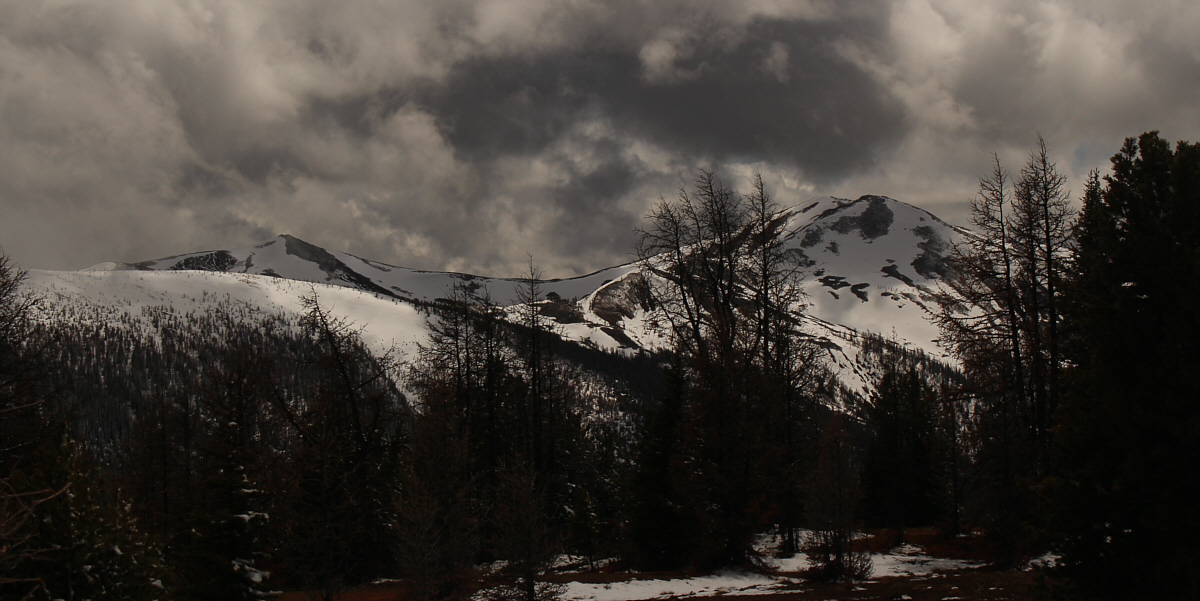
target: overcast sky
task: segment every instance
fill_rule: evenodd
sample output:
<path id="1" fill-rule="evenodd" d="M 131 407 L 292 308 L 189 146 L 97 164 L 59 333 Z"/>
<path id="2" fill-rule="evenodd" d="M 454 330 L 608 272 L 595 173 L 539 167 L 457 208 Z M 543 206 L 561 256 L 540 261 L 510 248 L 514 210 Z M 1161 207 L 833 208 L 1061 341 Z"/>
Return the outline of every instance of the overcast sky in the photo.
<path id="1" fill-rule="evenodd" d="M 0 0 L 0 246 L 25 268 L 76 269 L 107 260 L 132 261 L 197 250 L 247 245 L 287 232 L 321 246 L 405 266 L 514 276 L 530 252 L 548 276 L 571 276 L 631 259 L 635 227 L 659 195 L 671 196 L 702 167 L 713 168 L 739 188 L 757 168 L 780 203 L 793 205 L 814 196 L 889 195 L 964 225 L 966 207 L 993 151 L 1015 172 L 1040 131 L 1077 196 L 1087 171 L 1105 166 L 1124 138 L 1155 128 L 1171 140 L 1200 138 L 1200 2 L 1189 0 L 794 2 L 783 0 L 373 0 L 145 0 L 81 1 Z"/>

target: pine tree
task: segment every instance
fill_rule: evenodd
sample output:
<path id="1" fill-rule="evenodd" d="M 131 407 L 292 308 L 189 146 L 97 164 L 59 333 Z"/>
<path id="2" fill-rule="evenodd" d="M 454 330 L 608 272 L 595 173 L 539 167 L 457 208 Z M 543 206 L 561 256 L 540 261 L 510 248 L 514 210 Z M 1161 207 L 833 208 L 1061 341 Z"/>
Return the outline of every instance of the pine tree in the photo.
<path id="1" fill-rule="evenodd" d="M 937 518 L 936 507 L 939 483 L 937 453 L 940 446 L 932 391 L 914 368 L 900 373 L 891 368 L 883 374 L 873 404 L 869 409 L 868 425 L 875 431 L 867 449 L 864 470 L 864 516 L 869 525 L 902 530 L 909 527 L 929 525 Z"/>
<path id="2" fill-rule="evenodd" d="M 694 528 L 690 528 L 680 510 L 686 503 L 679 490 L 682 476 L 680 469 L 682 411 L 687 385 L 679 356 L 675 356 L 666 374 L 667 386 L 657 405 L 646 412 L 644 428 L 636 449 L 636 466 L 630 487 L 629 532 L 630 556 L 635 566 L 644 570 L 662 570 L 683 567 L 689 558 Z"/>
<path id="3" fill-rule="evenodd" d="M 266 553 L 260 534 L 269 518 L 260 481 L 274 452 L 267 445 L 269 394 L 272 358 L 256 357 L 256 341 L 243 336 L 236 325 L 230 322 L 225 325 L 226 336 L 204 373 L 196 401 L 203 421 L 197 445 L 198 488 L 203 503 L 193 503 L 186 528 L 179 539 L 179 565 L 186 581 L 184 595 L 189 598 L 244 600 L 263 598 L 271 591 L 264 581 L 270 574 L 258 568 Z"/>
<path id="4" fill-rule="evenodd" d="M 1066 325 L 1074 368 L 1068 376 L 1072 393 L 1064 410 L 1057 444 L 1058 470 L 1047 486 L 1059 561 L 1058 573 L 1069 581 L 1072 593 L 1081 598 L 1122 599 L 1193 599 L 1200 596 L 1200 559 L 1194 537 L 1200 530 L 1200 478 L 1194 468 L 1200 462 L 1200 322 L 1195 305 L 1200 283 L 1200 144 L 1179 142 L 1174 149 L 1154 131 L 1126 140 L 1103 183 L 1094 175 L 1085 192 Z"/>

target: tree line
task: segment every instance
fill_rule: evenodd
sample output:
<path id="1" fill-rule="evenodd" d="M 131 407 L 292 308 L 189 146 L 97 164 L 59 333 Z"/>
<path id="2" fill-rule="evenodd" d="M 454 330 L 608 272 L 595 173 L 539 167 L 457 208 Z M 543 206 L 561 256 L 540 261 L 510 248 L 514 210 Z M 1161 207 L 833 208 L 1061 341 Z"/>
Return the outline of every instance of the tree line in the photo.
<path id="1" fill-rule="evenodd" d="M 34 320 L 39 300 L 20 291 L 21 270 L 0 258 L 0 598 L 249 599 L 298 588 L 325 598 L 380 578 L 402 578 L 423 598 L 547 599 L 562 591 L 549 575 L 563 556 L 596 570 L 603 559 L 636 570 L 762 568 L 765 554 L 808 553 L 812 579 L 863 578 L 872 566 L 852 535 L 863 528 L 939 527 L 948 534 L 980 530 L 994 543 L 996 559 L 1013 565 L 1050 549 L 1059 555 L 1055 591 L 1069 596 L 1143 596 L 1195 592 L 1197 477 L 1179 468 L 1198 464 L 1196 291 L 1200 155 L 1195 144 L 1169 145 L 1152 133 L 1125 142 L 1106 177 L 1092 175 L 1078 214 L 1042 141 L 1015 178 L 996 161 L 971 208 L 975 233 L 956 247 L 934 314 L 958 369 L 878 336 L 863 334 L 860 355 L 880 376 L 869 399 L 846 394 L 823 361 L 823 347 L 802 328 L 801 268 L 785 246 L 787 218 L 756 176 L 749 194 L 735 193 L 709 171 L 652 210 L 637 240 L 644 271 L 636 278 L 673 348 L 663 355 L 604 355 L 562 342 L 553 326 L 560 304 L 545 298 L 532 260 L 515 308 L 499 307 L 461 286 L 429 310 L 430 337 L 409 365 L 370 350 L 352 325 L 336 319 L 312 296 L 300 317 L 250 315 L 232 304 L 200 314 L 153 311 L 151 333 L 120 323 L 89 325 Z"/>

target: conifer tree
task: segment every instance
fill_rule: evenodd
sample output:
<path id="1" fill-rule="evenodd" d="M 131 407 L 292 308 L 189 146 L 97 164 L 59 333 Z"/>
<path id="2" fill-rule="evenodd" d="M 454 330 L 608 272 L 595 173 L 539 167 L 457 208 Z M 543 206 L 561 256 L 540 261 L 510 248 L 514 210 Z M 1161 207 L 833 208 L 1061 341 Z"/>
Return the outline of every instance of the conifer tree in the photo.
<path id="1" fill-rule="evenodd" d="M 196 400 L 203 422 L 197 446 L 198 487 L 203 503 L 193 503 L 185 532 L 180 540 L 180 569 L 186 580 L 184 595 L 194 599 L 214 599 L 248 600 L 264 597 L 271 591 L 264 580 L 270 575 L 259 567 L 266 553 L 260 535 L 269 517 L 261 480 L 275 450 L 268 447 L 269 390 L 273 358 L 256 356 L 258 333 L 249 333 L 249 340 L 232 321 L 225 325 L 225 338 L 204 373 Z"/>
<path id="2" fill-rule="evenodd" d="M 1071 390 L 1056 443 L 1058 470 L 1046 486 L 1059 559 L 1058 573 L 1067 579 L 1074 597 L 1093 599 L 1193 599 L 1200 596 L 1200 560 L 1194 535 L 1200 531 L 1200 477 L 1194 467 L 1200 464 L 1200 324 L 1195 302 L 1200 292 L 1200 144 L 1180 142 L 1173 148 L 1155 132 L 1128 139 L 1111 161 L 1113 171 L 1102 180 L 1094 175 L 1086 188 L 1065 326 L 1070 338 L 1069 353 L 1075 367 L 1067 377 Z"/>
<path id="3" fill-rule="evenodd" d="M 680 496 L 683 475 L 679 473 L 680 464 L 683 405 L 687 392 L 681 359 L 677 354 L 666 371 L 666 388 L 655 406 L 648 409 L 641 437 L 636 448 L 636 466 L 630 486 L 629 531 L 630 557 L 638 568 L 648 570 L 676 569 L 687 564 L 694 530 L 686 521 L 686 516 L 680 510 L 687 501 Z"/>
<path id="4" fill-rule="evenodd" d="M 873 405 L 869 408 L 868 426 L 873 429 L 873 435 L 867 447 L 863 478 L 864 488 L 863 514 L 869 525 L 900 530 L 911 527 L 931 524 L 935 519 L 938 482 L 937 453 L 939 446 L 932 392 L 915 369 L 900 372 L 888 368 L 880 381 Z"/>
<path id="5" fill-rule="evenodd" d="M 402 423 L 408 403 L 396 384 L 396 366 L 389 356 L 376 357 L 367 349 L 358 333 L 343 321 L 332 316 L 313 295 L 306 303 L 307 310 L 300 324 L 315 345 L 315 355 L 309 364 L 298 366 L 315 374 L 312 386 L 289 392 L 275 403 L 283 418 L 294 430 L 298 441 L 293 451 L 294 484 L 290 496 L 287 555 L 298 575 L 331 599 L 342 587 L 387 575 L 395 569 L 393 531 L 388 525 L 394 510 L 393 493 L 397 461 L 402 441 Z"/>

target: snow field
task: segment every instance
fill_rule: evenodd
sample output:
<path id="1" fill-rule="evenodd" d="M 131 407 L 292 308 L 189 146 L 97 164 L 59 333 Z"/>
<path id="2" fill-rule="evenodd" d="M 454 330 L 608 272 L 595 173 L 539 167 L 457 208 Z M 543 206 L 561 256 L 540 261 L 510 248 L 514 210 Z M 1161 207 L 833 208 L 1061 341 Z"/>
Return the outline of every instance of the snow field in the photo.
<path id="1" fill-rule="evenodd" d="M 121 315 L 152 332 L 145 310 L 169 307 L 178 314 L 201 313 L 216 309 L 223 304 L 244 307 L 254 315 L 299 315 L 303 310 L 301 298 L 315 294 L 322 305 L 333 317 L 346 320 L 351 326 L 360 328 L 364 340 L 377 354 L 393 350 L 397 359 L 410 359 L 415 356 L 417 344 L 428 339 L 428 329 L 425 316 L 412 305 L 345 287 L 310 283 L 258 275 L 221 273 L 198 271 L 89 271 L 59 272 L 30 270 L 25 289 L 43 297 L 42 314 L 48 320 L 71 318 L 72 308 L 87 307 L 111 324 Z"/>
<path id="2" fill-rule="evenodd" d="M 762 595 L 803 588 L 803 580 L 786 574 L 801 572 L 809 567 L 807 559 L 802 553 L 794 557 L 769 559 L 768 565 L 777 574 L 764 574 L 736 571 L 726 571 L 711 575 L 674 579 L 636 579 L 604 584 L 569 582 L 563 599 L 570 601 L 622 601 L 692 597 L 708 597 L 732 594 L 743 595 Z M 870 580 L 894 577 L 931 576 L 941 572 L 977 567 L 978 562 L 933 557 L 925 554 L 920 547 L 906 544 L 885 553 L 873 553 L 871 557 L 874 569 Z"/>

